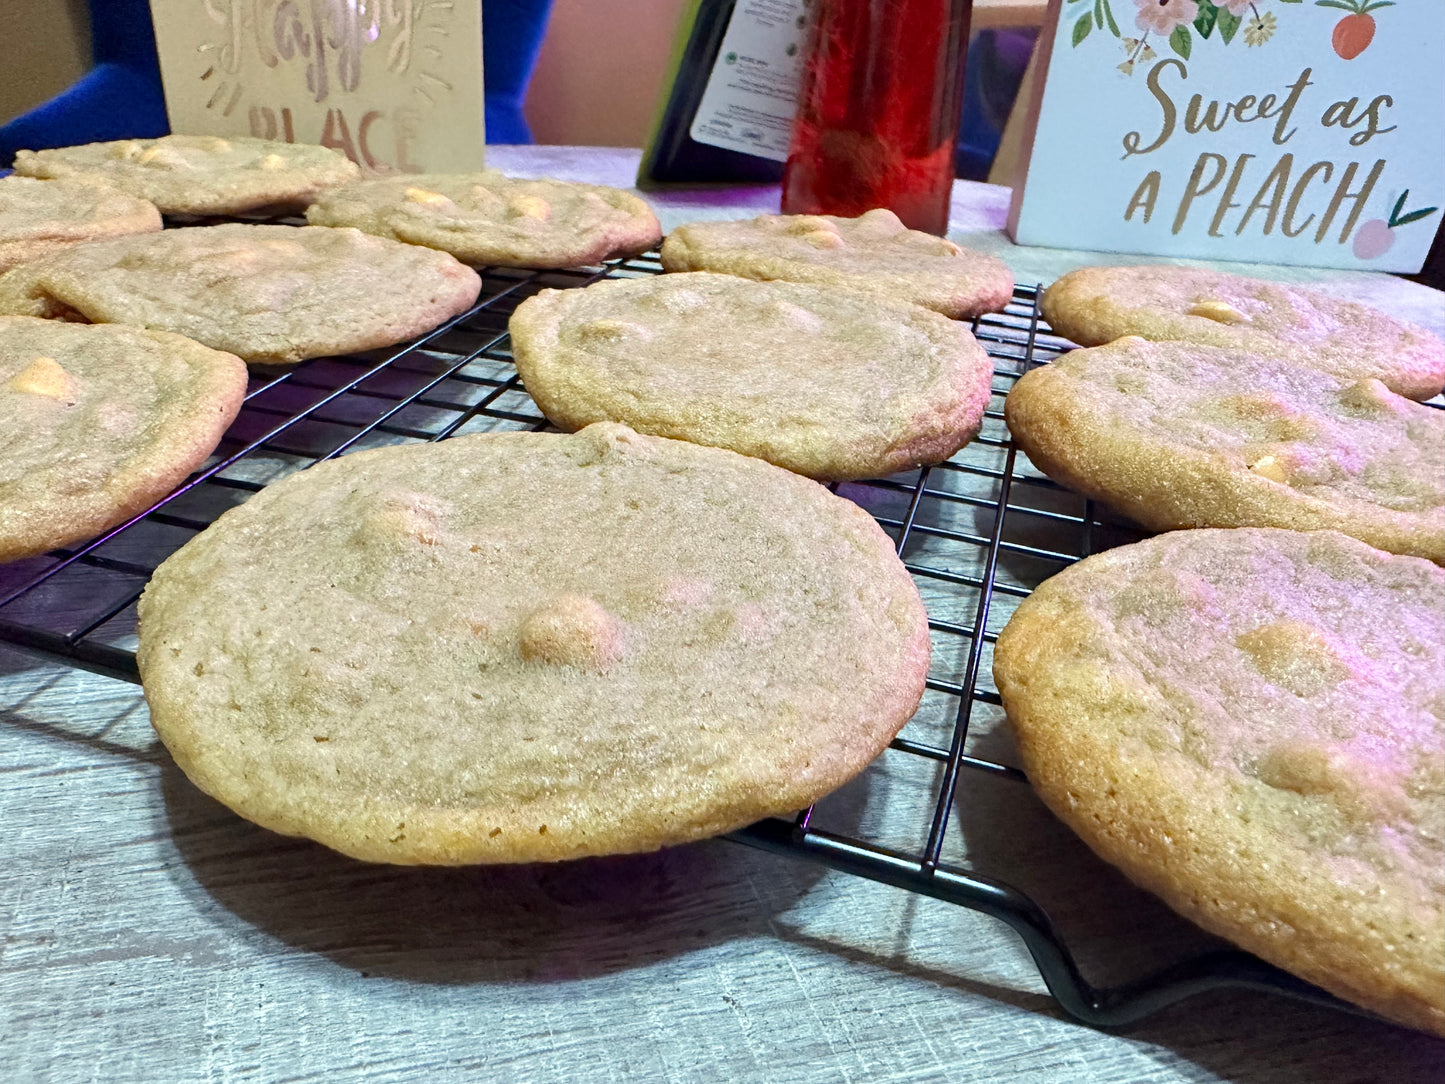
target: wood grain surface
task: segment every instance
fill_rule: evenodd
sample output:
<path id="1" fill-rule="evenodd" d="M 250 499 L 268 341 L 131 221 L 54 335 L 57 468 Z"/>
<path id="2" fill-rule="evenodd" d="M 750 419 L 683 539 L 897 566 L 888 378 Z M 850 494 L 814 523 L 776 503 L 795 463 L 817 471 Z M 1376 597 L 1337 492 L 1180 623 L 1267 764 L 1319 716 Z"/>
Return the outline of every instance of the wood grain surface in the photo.
<path id="1" fill-rule="evenodd" d="M 1062 1019 L 1018 940 L 1002 924 L 958 907 L 718 841 L 656 854 L 558 865 L 457 871 L 374 868 L 251 826 L 196 791 L 167 759 L 136 687 L 0 650 L 0 822 L 5 824 L 0 902 L 0 1024 L 7 1081 L 599 1080 L 973 1080 L 1310 1082 L 1427 1079 L 1445 1045 L 1426 1036 L 1265 995 L 1219 993 L 1191 1000 L 1121 1034 L 1105 1034 Z M 1052 910 L 1091 979 L 1120 978 L 1198 944 L 1203 937 L 1104 869 L 1022 790 L 974 795 L 961 830 L 977 866 L 1016 881 Z M 908 816 L 915 797 L 889 776 L 889 757 L 834 801 L 833 819 Z"/>

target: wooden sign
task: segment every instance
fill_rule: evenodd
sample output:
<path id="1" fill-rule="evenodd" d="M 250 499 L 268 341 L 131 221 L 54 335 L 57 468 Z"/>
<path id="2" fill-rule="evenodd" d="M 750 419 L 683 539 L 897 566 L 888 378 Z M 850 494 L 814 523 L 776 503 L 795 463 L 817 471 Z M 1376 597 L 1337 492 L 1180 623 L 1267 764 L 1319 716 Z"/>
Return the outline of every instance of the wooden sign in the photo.
<path id="1" fill-rule="evenodd" d="M 171 129 L 184 134 L 243 135 L 330 146 L 372 172 L 469 171 L 484 166 L 484 143 L 481 18 L 479 0 L 150 0 Z"/>
<path id="2" fill-rule="evenodd" d="M 1054 0 L 1040 42 L 1039 72 L 1047 72 L 1036 106 L 1032 144 L 1011 208 L 1010 231 L 1019 244 L 1229 260 L 1411 272 L 1422 266 L 1445 207 L 1445 127 L 1439 120 L 1445 96 L 1445 20 L 1436 0 Z"/>

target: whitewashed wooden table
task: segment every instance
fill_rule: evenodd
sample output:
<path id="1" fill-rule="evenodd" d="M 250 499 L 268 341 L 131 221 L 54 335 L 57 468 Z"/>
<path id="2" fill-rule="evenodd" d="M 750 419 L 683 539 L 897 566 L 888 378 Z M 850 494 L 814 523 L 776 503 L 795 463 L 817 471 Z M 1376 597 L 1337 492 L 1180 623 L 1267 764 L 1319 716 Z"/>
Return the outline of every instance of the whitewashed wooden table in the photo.
<path id="1" fill-rule="evenodd" d="M 1332 1082 L 1432 1080 L 1445 1066 L 1445 1042 L 1275 996 L 1223 991 L 1197 997 L 1117 1034 L 1079 1026 L 1061 1015 L 1019 940 L 1003 925 L 968 910 L 720 840 L 657 854 L 542 867 L 415 871 L 362 865 L 249 825 L 190 787 L 153 736 L 138 688 L 0 647 L 0 1081 L 611 1080 L 920 1081 L 939 1080 Z M 1198 944 L 1201 936 L 1098 863 L 1020 787 L 976 795 L 957 829 L 978 869 L 1023 888 L 1048 908 L 1091 981 L 1121 981 Z M 1046 281 L 1097 256 L 1011 247 L 1000 232 L 1005 190 L 959 182 L 951 237 L 1004 255 L 1022 281 Z M 495 147 L 493 163 L 513 171 L 629 184 L 637 152 Z M 1443 295 L 1390 278 L 1301 270 L 1289 276 L 1388 307 L 1445 333 Z M 775 187 L 654 197 L 665 223 L 777 208 Z M 885 820 L 910 806 L 906 787 L 883 760 L 836 800 L 845 815 Z"/>

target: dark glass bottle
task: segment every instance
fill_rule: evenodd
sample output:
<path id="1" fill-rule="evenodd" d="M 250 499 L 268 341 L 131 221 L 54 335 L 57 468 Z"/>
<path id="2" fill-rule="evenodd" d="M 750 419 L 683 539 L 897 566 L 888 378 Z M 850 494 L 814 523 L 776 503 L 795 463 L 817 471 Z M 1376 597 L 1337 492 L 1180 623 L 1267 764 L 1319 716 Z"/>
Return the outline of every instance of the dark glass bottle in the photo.
<path id="1" fill-rule="evenodd" d="M 780 162 L 698 142 L 689 134 L 711 71 L 718 62 L 720 49 L 737 0 L 700 0 L 687 38 L 681 42 L 670 91 L 664 102 L 638 174 L 638 186 L 732 182 L 768 183 L 780 180 L 783 168 Z"/>

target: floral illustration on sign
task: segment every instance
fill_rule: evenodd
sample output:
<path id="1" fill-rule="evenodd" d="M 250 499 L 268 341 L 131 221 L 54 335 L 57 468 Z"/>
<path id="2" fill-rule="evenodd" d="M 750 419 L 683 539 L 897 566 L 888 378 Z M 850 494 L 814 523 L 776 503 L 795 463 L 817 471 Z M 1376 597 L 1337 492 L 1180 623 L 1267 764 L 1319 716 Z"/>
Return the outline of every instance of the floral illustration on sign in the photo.
<path id="1" fill-rule="evenodd" d="M 1259 11 L 1267 0 L 1132 0 L 1136 10 L 1134 27 L 1143 32 L 1139 37 L 1123 36 L 1109 0 L 1095 0 L 1073 24 L 1072 45 L 1077 48 L 1095 28 L 1112 34 L 1121 41 L 1127 58 L 1117 68 L 1126 75 L 1132 75 L 1136 64 L 1146 64 L 1158 54 L 1150 42 L 1151 35 L 1183 59 L 1189 59 L 1197 41 L 1215 37 L 1226 47 L 1241 35 L 1246 47 L 1262 46 L 1271 39 L 1280 25 L 1273 11 Z M 1373 20 L 1366 12 L 1391 4 L 1395 0 L 1316 0 L 1320 6 L 1338 6 L 1353 13 L 1341 24 L 1356 16 L 1368 21 L 1368 35 L 1373 36 Z M 1352 48 L 1363 30 L 1352 28 L 1347 34 Z M 1283 4 L 1301 4 L 1305 0 L 1277 0 Z M 1070 5 L 1082 2 L 1087 5 L 1088 0 L 1067 0 Z M 1368 36 L 1353 55 L 1368 45 Z"/>

